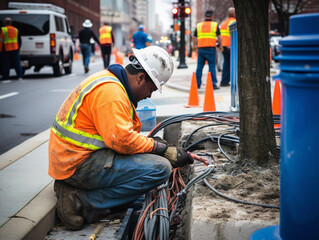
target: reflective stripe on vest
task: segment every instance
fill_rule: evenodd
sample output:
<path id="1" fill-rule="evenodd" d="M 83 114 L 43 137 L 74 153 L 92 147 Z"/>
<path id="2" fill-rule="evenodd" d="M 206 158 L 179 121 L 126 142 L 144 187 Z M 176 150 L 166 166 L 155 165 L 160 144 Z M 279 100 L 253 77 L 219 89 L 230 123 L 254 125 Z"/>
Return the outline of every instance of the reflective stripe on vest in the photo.
<path id="1" fill-rule="evenodd" d="M 93 150 L 97 150 L 103 148 L 107 148 L 102 137 L 98 135 L 93 135 L 75 128 L 75 120 L 77 116 L 77 112 L 79 108 L 82 104 L 84 97 L 89 93 L 96 87 L 103 83 L 112 82 L 118 83 L 125 91 L 127 95 L 127 93 L 124 87 L 120 81 L 116 78 L 111 76 L 102 76 L 104 77 L 99 77 L 93 80 L 86 85 L 80 92 L 80 93 L 72 104 L 71 108 L 67 114 L 64 121 L 61 120 L 56 117 L 51 128 L 51 129 L 56 135 L 65 140 L 76 145 Z M 130 112 L 132 119 L 134 113 L 132 103 L 130 103 Z"/>
<path id="2" fill-rule="evenodd" d="M 231 45 L 231 41 L 229 27 L 232 23 L 236 22 L 236 19 L 234 18 L 228 18 L 221 24 L 220 29 L 221 34 L 222 38 L 222 45 L 226 47 L 229 47 Z"/>
<path id="3" fill-rule="evenodd" d="M 198 46 L 199 48 L 204 47 L 215 47 L 216 45 L 216 40 L 217 34 L 216 36 L 217 28 L 217 22 L 211 21 L 206 21 L 197 24 L 197 32 Z"/>
<path id="4" fill-rule="evenodd" d="M 111 35 L 112 27 L 108 26 L 104 26 L 102 27 L 101 27 L 99 31 L 100 33 L 100 44 L 103 44 L 112 43 L 112 37 Z"/>
<path id="5" fill-rule="evenodd" d="M 5 27 L 2 27 L 3 36 L 4 40 L 3 38 L 4 49 L 7 51 L 12 51 L 17 50 L 19 49 L 18 40 L 18 31 L 15 27 L 9 26 Z"/>

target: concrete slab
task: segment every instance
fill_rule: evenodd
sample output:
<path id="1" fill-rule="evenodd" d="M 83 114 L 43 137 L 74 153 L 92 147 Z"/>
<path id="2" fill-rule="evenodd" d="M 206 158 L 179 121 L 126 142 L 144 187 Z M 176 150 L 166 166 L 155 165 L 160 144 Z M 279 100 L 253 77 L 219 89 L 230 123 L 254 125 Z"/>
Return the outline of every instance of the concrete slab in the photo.
<path id="1" fill-rule="evenodd" d="M 33 199 L 16 214 L 9 219 L 0 229 L 0 239 L 14 240 L 21 239 L 28 240 L 43 239 L 43 238 L 55 223 L 55 213 L 56 199 L 55 194 L 53 188 L 53 181 L 52 180 L 39 194 L 35 194 Z"/>
<path id="2" fill-rule="evenodd" d="M 21 209 L 41 191 L 53 179 L 47 175 L 48 167 L 48 155 L 47 151 L 48 147 L 48 143 L 46 142 L 35 149 L 15 162 L 0 171 L 0 227 L 5 223 Z"/>

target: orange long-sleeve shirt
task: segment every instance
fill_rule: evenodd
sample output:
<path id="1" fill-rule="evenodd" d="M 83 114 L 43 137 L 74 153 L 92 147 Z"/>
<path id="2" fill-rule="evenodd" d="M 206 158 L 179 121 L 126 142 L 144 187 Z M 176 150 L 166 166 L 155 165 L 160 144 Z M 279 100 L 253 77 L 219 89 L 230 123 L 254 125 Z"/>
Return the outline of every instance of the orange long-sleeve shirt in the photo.
<path id="1" fill-rule="evenodd" d="M 84 98 L 83 102 L 78 111 L 78 114 L 75 120 L 75 128 L 91 134 L 97 134 L 102 137 L 107 147 L 121 154 L 131 154 L 152 152 L 154 140 L 139 134 L 141 127 L 141 123 L 136 113 L 136 110 L 133 105 L 134 114 L 132 119 L 130 111 L 130 102 L 123 88 L 117 83 L 110 82 L 102 84 L 94 89 Z M 65 179 L 73 175 L 77 165 L 83 162 L 94 150 L 89 149 L 77 146 L 59 137 L 51 131 L 49 142 L 49 175 L 56 179 Z M 63 111 L 62 107 L 59 111 Z"/>

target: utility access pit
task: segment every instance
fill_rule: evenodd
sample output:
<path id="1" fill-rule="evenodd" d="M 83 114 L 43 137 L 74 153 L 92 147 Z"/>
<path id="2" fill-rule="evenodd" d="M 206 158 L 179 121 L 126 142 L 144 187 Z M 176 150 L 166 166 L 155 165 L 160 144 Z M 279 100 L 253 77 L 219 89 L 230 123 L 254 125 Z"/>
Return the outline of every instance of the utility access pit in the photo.
<path id="1" fill-rule="evenodd" d="M 220 114 L 214 113 L 210 117 L 199 115 L 178 117 L 164 122 L 159 131 L 153 131 L 153 135 L 160 135 L 171 144 L 179 146 L 207 160 L 208 165 L 196 160 L 193 165 L 184 167 L 179 170 L 175 169 L 167 185 L 163 185 L 145 195 L 145 201 L 138 207 L 125 209 L 117 216 L 109 217 L 99 224 L 104 224 L 99 239 L 155 239 L 161 234 L 167 236 L 160 239 L 187 240 L 235 240 L 248 239 L 253 232 L 263 227 L 278 224 L 279 220 L 279 163 L 273 162 L 267 167 L 259 167 L 253 162 L 241 162 L 237 160 L 238 137 L 237 132 L 239 128 L 238 114 L 227 114 L 220 118 Z M 88 239 L 98 224 L 90 224 L 80 231 L 73 232 L 58 226 L 51 233 L 57 232 L 45 239 Z M 157 203 L 152 205 L 150 204 L 155 198 Z"/>
<path id="2" fill-rule="evenodd" d="M 239 137 L 236 135 L 237 127 L 233 124 L 228 125 L 223 122 L 211 120 L 197 121 L 182 121 L 179 136 L 179 145 L 194 153 L 206 155 L 208 159 L 211 153 L 215 158 L 214 166 L 214 170 L 202 180 L 197 182 L 190 190 L 187 196 L 187 203 L 182 212 L 182 218 L 184 222 L 181 226 L 175 239 L 205 240 L 209 239 L 220 240 L 247 240 L 254 231 L 266 226 L 278 224 L 279 220 L 279 163 L 271 163 L 270 166 L 264 168 L 256 166 L 254 162 L 243 162 L 239 163 L 237 160 L 237 150 L 238 144 L 235 140 Z M 201 163 L 198 163 L 193 166 L 191 178 L 197 177 L 203 173 L 207 167 Z M 218 195 L 213 191 L 218 191 Z"/>

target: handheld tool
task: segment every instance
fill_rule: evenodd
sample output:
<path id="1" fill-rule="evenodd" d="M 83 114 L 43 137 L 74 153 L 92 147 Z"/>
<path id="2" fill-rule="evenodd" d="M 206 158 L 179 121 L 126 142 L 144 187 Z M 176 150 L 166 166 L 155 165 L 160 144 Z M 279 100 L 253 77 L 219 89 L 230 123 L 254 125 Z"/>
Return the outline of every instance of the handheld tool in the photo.
<path id="1" fill-rule="evenodd" d="M 98 225 L 97 226 L 92 234 L 90 235 L 89 240 L 95 240 L 98 235 L 102 230 L 104 226 L 103 223 Z"/>

